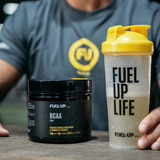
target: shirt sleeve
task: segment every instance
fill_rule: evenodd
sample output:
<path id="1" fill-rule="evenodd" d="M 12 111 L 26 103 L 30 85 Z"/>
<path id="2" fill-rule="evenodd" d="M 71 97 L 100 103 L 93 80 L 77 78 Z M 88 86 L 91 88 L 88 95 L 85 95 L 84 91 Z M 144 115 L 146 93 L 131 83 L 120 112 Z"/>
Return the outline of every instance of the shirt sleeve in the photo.
<path id="1" fill-rule="evenodd" d="M 156 61 L 156 72 L 157 80 L 159 80 L 160 78 L 160 53 L 159 53 L 157 58 Z"/>
<path id="2" fill-rule="evenodd" d="M 154 68 L 156 76 L 157 81 L 160 77 L 160 19 L 159 21 L 160 13 L 160 6 L 156 11 L 153 17 L 151 29 L 152 30 L 152 34 L 154 38 L 153 37 L 154 49 L 154 53 L 155 55 L 154 54 L 155 59 L 154 57 L 155 61 Z"/>
<path id="3" fill-rule="evenodd" d="M 27 51 L 26 42 L 27 26 L 25 20 L 25 14 L 24 3 L 20 4 L 18 8 L 14 14 L 8 17 L 4 23 L 0 36 L 0 58 L 8 62 L 14 66 L 21 72 L 23 73 L 26 72 L 27 60 Z"/>

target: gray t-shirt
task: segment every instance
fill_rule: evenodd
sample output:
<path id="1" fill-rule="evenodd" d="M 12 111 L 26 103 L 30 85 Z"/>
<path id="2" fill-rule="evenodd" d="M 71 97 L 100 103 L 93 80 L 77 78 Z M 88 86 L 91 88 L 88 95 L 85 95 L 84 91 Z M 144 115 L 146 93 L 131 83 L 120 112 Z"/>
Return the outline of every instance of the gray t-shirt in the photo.
<path id="1" fill-rule="evenodd" d="M 151 107 L 153 108 L 158 107 L 160 94 L 158 89 L 156 76 L 160 78 L 160 29 L 160 6 L 158 3 L 147 0 L 114 0 L 106 7 L 89 12 L 85 12 L 77 10 L 68 5 L 65 0 L 42 0 L 44 1 L 28 2 L 22 2 L 16 12 L 6 20 L 0 36 L 0 57 L 13 65 L 23 73 L 27 73 L 28 78 L 35 79 L 51 80 L 56 79 L 64 79 L 76 77 L 84 77 L 92 79 L 92 129 L 107 130 L 108 128 L 107 104 L 106 100 L 105 83 L 104 61 L 104 57 L 101 51 L 101 44 L 106 38 L 108 28 L 112 26 L 119 25 L 127 26 L 129 25 L 144 24 L 151 25 L 151 29 L 148 30 L 150 40 L 154 42 L 155 46 L 155 52 L 152 61 L 152 85 L 154 89 L 151 89 Z"/>

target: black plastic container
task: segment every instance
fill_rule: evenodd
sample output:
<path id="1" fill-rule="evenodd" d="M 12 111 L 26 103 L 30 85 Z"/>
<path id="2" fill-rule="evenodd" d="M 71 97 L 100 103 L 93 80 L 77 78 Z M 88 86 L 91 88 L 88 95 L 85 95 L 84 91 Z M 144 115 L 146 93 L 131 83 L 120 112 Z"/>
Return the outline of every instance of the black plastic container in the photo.
<path id="1" fill-rule="evenodd" d="M 29 137 L 32 141 L 45 142 L 54 142 L 58 143 L 73 142 L 77 142 L 84 141 L 89 139 L 91 135 L 91 94 L 90 96 L 91 90 L 91 79 L 70 79 L 68 80 L 45 81 L 37 80 L 28 80 L 28 133 Z"/>

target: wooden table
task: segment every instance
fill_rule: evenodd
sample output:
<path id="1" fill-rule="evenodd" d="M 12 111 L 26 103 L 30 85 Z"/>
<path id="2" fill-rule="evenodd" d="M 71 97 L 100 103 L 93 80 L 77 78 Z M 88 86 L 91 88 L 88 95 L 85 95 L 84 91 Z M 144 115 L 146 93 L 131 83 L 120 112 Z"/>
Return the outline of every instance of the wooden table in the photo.
<path id="1" fill-rule="evenodd" d="M 56 144 L 38 143 L 30 141 L 27 134 L 27 126 L 19 126 L 14 125 L 10 126 L 6 126 L 4 127 L 10 131 L 10 136 L 8 137 L 0 137 L 0 160 L 160 160 L 160 152 L 158 151 L 153 151 L 150 149 L 143 150 L 135 149 L 131 150 L 119 149 L 114 149 L 109 147 L 108 142 L 108 132 L 100 131 L 92 131 L 92 136 L 91 140 L 82 143 L 62 144 Z"/>

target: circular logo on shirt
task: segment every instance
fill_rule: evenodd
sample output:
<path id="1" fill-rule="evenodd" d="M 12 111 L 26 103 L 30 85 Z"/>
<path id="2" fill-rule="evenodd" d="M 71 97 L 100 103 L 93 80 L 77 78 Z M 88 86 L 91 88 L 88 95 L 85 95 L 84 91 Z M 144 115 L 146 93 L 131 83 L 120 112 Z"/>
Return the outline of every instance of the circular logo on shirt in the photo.
<path id="1" fill-rule="evenodd" d="M 90 75 L 90 72 L 94 66 L 95 66 L 98 61 L 99 57 L 99 51 L 96 45 L 89 40 L 85 38 L 82 38 L 72 44 L 69 50 L 69 55 L 68 53 L 69 60 L 73 67 L 74 67 L 78 70 L 77 73 L 77 74 L 82 75 Z"/>

